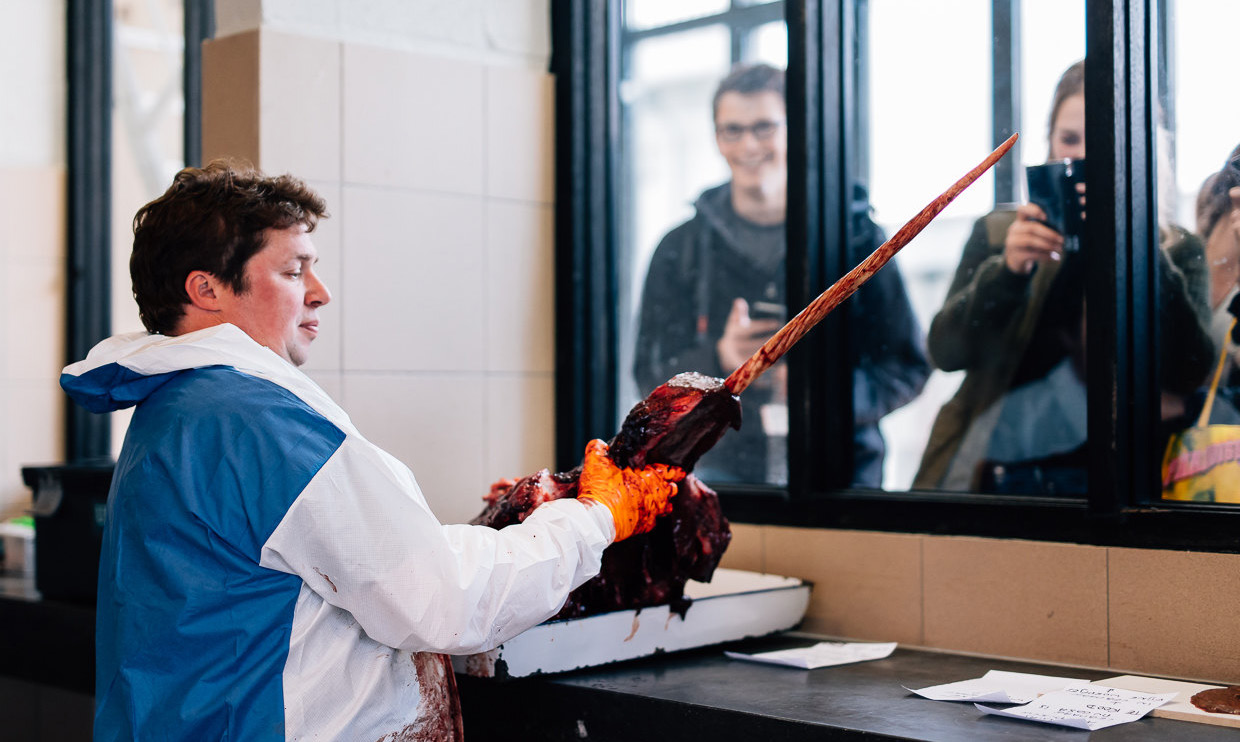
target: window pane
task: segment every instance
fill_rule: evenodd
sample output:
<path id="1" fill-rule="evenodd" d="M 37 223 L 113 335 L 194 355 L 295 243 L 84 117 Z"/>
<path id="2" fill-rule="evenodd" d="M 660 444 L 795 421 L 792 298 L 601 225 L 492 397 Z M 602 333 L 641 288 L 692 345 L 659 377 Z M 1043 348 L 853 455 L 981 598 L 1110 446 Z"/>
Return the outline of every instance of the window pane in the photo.
<path id="1" fill-rule="evenodd" d="M 182 0 L 116 0 L 114 4 L 112 144 L 112 298 L 111 315 L 113 333 L 143 330 L 133 296 L 128 264 L 133 242 L 132 218 L 140 207 L 162 193 L 184 162 L 182 136 L 184 112 L 182 72 L 184 53 Z M 112 413 L 114 453 L 119 450 L 132 410 Z"/>
<path id="2" fill-rule="evenodd" d="M 679 372 L 694 371 L 724 378 L 783 322 L 787 127 L 782 81 L 787 42 L 784 23 L 756 29 L 733 27 L 721 24 L 641 41 L 625 51 L 630 62 L 622 71 L 622 134 L 625 142 L 620 167 L 621 318 L 620 413 Z M 699 463 L 695 472 L 706 481 L 786 482 L 787 410 L 782 366 L 766 374 L 743 394 L 743 429 L 730 432 Z M 720 94 L 717 112 L 713 107 L 714 92 L 729 73 L 733 40 L 748 35 L 751 58 L 776 59 L 779 67 L 748 68 L 727 83 L 732 89 Z"/>
<path id="3" fill-rule="evenodd" d="M 788 38 L 786 22 L 774 22 L 761 25 L 754 30 L 751 35 L 751 52 L 753 61 L 762 62 L 781 67 L 786 67 L 788 55 Z"/>
<path id="4" fill-rule="evenodd" d="M 728 10 L 730 0 L 625 0 L 624 24 L 631 30 L 643 30 L 716 14 Z"/>
<path id="5" fill-rule="evenodd" d="M 1212 0 L 1190 3 L 1168 3 L 1159 11 L 1165 15 L 1165 30 L 1157 46 L 1158 74 L 1162 84 L 1154 87 L 1160 126 L 1156 138 L 1160 234 L 1164 237 L 1159 283 L 1162 442 L 1171 434 L 1164 459 L 1164 495 L 1167 499 L 1240 503 L 1240 407 L 1240 354 L 1229 332 L 1234 316 L 1230 309 L 1238 292 L 1240 263 L 1240 134 L 1233 123 L 1240 119 L 1240 96 L 1219 92 L 1220 72 L 1231 65 L 1234 30 L 1240 22 L 1240 6 L 1227 0 Z M 1218 361 L 1222 360 L 1216 396 L 1211 400 L 1209 393 Z"/>
<path id="6" fill-rule="evenodd" d="M 994 179 L 989 173 L 967 190 L 898 257 L 885 285 L 865 286 L 851 310 L 862 317 L 856 337 L 857 484 L 880 477 L 884 489 L 934 489 L 1022 494 L 1077 495 L 1085 493 L 1085 389 L 1083 377 L 1083 262 L 1073 242 L 1031 220 L 1050 216 L 996 203 Z M 1028 102 L 1018 118 L 1024 165 L 1083 156 L 1084 99 L 1082 81 L 1057 109 L 1055 136 L 1062 142 L 1048 151 L 1047 125 L 1057 82 L 1067 66 L 1084 56 L 1084 6 L 1082 2 L 1026 3 L 1019 38 L 993 37 L 990 1 L 966 0 L 930 4 L 911 0 L 870 0 L 866 64 L 869 76 L 870 204 L 881 232 L 889 235 L 988 152 L 994 137 L 991 128 L 995 83 L 1000 76 L 1025 83 L 1016 100 Z M 1023 70 L 991 70 L 992 47 L 1001 50 L 1018 43 Z M 1079 197 L 1061 172 L 1051 180 L 1070 189 L 1056 200 L 1037 195 L 1045 207 L 1072 214 L 1061 205 Z M 917 350 L 923 332 L 933 371 Z M 1061 222 L 1060 232 L 1076 229 Z"/>

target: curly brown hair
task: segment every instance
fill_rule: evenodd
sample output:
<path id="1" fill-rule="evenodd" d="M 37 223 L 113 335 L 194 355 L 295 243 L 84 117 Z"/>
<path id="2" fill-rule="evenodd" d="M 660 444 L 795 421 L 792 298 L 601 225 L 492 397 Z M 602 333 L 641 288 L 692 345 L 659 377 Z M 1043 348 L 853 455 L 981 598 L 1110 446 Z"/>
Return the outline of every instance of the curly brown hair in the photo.
<path id="1" fill-rule="evenodd" d="M 1208 241 L 1219 221 L 1233 209 L 1229 193 L 1232 188 L 1240 187 L 1240 146 L 1236 146 L 1229 155 L 1227 160 L 1219 171 L 1208 176 L 1201 186 L 1196 203 L 1197 229 L 1202 239 Z"/>
<path id="2" fill-rule="evenodd" d="M 133 291 L 144 327 L 151 333 L 174 334 L 188 304 L 185 281 L 189 274 L 198 269 L 214 275 L 238 294 L 246 292 L 244 264 L 263 247 L 267 229 L 284 229 L 300 224 L 312 232 L 319 219 L 328 217 L 325 201 L 299 178 L 288 175 L 269 177 L 251 166 L 226 160 L 215 160 L 201 168 L 188 167 L 178 172 L 166 193 L 142 207 L 133 218 L 134 242 L 130 263 Z"/>

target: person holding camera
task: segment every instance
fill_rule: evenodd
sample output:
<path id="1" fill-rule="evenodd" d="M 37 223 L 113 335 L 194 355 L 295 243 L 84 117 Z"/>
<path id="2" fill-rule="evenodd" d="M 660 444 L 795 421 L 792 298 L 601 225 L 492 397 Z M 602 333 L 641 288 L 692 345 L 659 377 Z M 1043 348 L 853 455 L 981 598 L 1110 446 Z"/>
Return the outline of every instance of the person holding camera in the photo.
<path id="1" fill-rule="evenodd" d="M 1064 231 L 1083 232 L 1085 204 L 1084 182 L 1067 183 L 1065 203 L 1022 204 L 1013 209 L 998 209 L 978 220 L 965 246 L 945 303 L 931 323 L 927 343 L 932 362 L 943 371 L 967 371 L 957 394 L 943 406 L 935 420 L 913 488 L 1075 496 L 1086 492 L 1085 282 L 1082 234 L 1067 234 L 1050 226 L 1049 211 L 1062 209 Z M 1202 382 L 1212 362 L 1202 243 L 1182 228 L 1160 228 L 1159 275 L 1162 339 L 1164 418 L 1172 415 Z M 1070 161 L 1079 174 L 1085 155 L 1085 69 L 1083 60 L 1067 69 L 1056 86 L 1049 123 L 1049 162 Z"/>
<path id="2" fill-rule="evenodd" d="M 1240 294 L 1240 145 L 1233 149 L 1223 167 L 1206 178 L 1201 187 L 1196 204 L 1197 233 L 1205 243 L 1206 257 L 1210 270 L 1210 305 L 1213 313 L 1211 334 L 1221 351 L 1223 338 L 1233 318 L 1228 309 L 1234 297 Z"/>
<path id="3" fill-rule="evenodd" d="M 664 236 L 652 257 L 644 285 L 634 360 L 634 374 L 641 392 L 647 392 L 681 371 L 725 377 L 752 355 L 786 320 L 786 274 L 787 134 L 784 71 L 763 63 L 737 66 L 716 88 L 713 109 L 717 148 L 730 169 L 731 180 L 703 192 L 695 203 L 696 215 Z M 877 273 L 849 304 L 854 399 L 853 486 L 880 487 L 886 446 L 877 421 L 918 396 L 931 372 L 919 328 L 898 269 L 893 262 Z M 780 363 L 741 395 L 743 426 L 725 437 L 697 463 L 697 474 L 705 480 L 781 484 L 785 481 L 787 412 L 785 365 Z M 858 185 L 852 195 L 850 256 L 865 257 L 885 240 L 870 217 L 867 195 Z"/>

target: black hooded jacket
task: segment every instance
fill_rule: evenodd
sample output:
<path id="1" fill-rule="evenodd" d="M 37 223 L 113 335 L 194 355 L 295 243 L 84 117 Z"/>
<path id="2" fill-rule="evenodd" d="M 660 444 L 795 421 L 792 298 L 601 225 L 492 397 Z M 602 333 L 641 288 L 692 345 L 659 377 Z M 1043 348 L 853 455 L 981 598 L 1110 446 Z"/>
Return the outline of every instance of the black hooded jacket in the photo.
<path id="1" fill-rule="evenodd" d="M 705 191 L 696 202 L 696 216 L 667 233 L 652 256 L 643 293 L 634 363 L 635 379 L 643 396 L 679 372 L 696 371 L 721 378 L 729 373 L 721 368 L 715 346 L 722 333 L 735 298 L 745 298 L 753 309 L 758 302 L 786 306 L 785 254 L 786 226 L 760 226 L 744 220 L 732 209 L 730 182 Z M 842 307 L 848 317 L 854 385 L 853 485 L 880 487 L 885 446 L 877 421 L 917 397 L 931 370 L 924 348 L 924 342 L 896 264 L 886 265 Z M 760 408 L 771 399 L 770 372 L 741 395 L 743 420 L 741 431 L 731 431 L 699 462 L 698 471 L 706 480 L 768 482 L 768 440 L 761 423 Z M 866 194 L 859 186 L 854 192 L 851 256 L 864 257 L 883 242 L 882 233 L 870 218 Z"/>

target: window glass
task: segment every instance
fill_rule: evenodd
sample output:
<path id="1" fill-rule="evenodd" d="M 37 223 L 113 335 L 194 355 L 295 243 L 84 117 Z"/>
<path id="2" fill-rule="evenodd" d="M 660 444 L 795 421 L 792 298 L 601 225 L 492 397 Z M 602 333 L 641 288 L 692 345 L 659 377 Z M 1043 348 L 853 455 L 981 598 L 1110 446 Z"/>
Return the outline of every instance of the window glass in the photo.
<path id="1" fill-rule="evenodd" d="M 112 331 L 118 333 L 142 330 L 129 273 L 129 258 L 133 243 L 132 218 L 140 207 L 165 191 L 174 174 L 184 165 L 182 132 L 184 116 L 182 69 L 184 59 L 183 0 L 114 0 L 112 144 L 111 149 L 112 190 L 111 194 L 112 226 Z M 119 451 L 131 411 L 113 413 L 113 453 Z"/>
<path id="2" fill-rule="evenodd" d="M 765 62 L 774 66 L 786 67 L 788 56 L 788 38 L 786 22 L 771 22 L 759 26 L 752 32 L 750 46 L 751 56 L 754 61 Z"/>
<path id="3" fill-rule="evenodd" d="M 1080 496 L 1085 495 L 1084 277 L 1078 242 L 1082 164 L 1067 168 L 1061 161 L 1084 158 L 1084 103 L 1082 70 L 1065 71 L 1084 56 L 1084 2 L 1026 3 L 1011 38 L 994 35 L 990 1 L 966 0 L 930 4 L 909 0 L 870 0 L 862 66 L 868 70 L 868 174 L 869 198 L 858 197 L 855 214 L 870 211 L 882 235 L 889 235 L 988 152 L 996 138 L 991 126 L 996 106 L 1010 105 L 1022 137 L 1018 164 L 1032 166 L 1060 161 L 1054 173 L 1032 168 L 1030 178 L 1049 185 L 1033 196 L 1043 207 L 1029 208 L 1027 190 L 1016 203 L 996 203 L 993 174 L 984 176 L 953 203 L 877 277 L 859 292 L 853 305 L 856 416 L 855 483 L 892 490 L 913 489 Z M 866 219 L 854 215 L 855 254 L 865 255 Z M 1009 103 L 998 99 L 994 81 L 1003 78 L 1020 86 Z M 1019 69 L 992 70 L 992 51 L 1015 51 L 994 57 L 1019 59 Z M 1017 167 L 1021 184 L 1027 183 L 1024 167 Z"/>
<path id="4" fill-rule="evenodd" d="M 1162 249 L 1158 276 L 1160 305 L 1159 328 L 1162 387 L 1160 398 L 1160 445 L 1165 445 L 1162 490 L 1165 499 L 1240 503 L 1240 426 L 1240 360 L 1232 328 L 1240 271 L 1240 131 L 1232 123 L 1240 119 L 1240 96 L 1233 95 L 1224 82 L 1231 57 L 1233 31 L 1240 22 L 1240 5 L 1226 0 L 1208 0 L 1200 2 L 1156 3 L 1159 33 L 1155 45 L 1155 81 L 1151 85 L 1156 124 L 1156 157 L 1158 213 Z"/>
<path id="5" fill-rule="evenodd" d="M 620 318 L 619 408 L 621 416 L 655 387 L 681 372 L 694 371 L 724 378 L 784 321 L 784 278 L 787 128 L 783 81 L 788 36 L 784 22 L 755 25 L 754 15 L 729 11 L 712 18 L 711 25 L 643 37 L 623 49 L 620 91 L 623 148 L 619 162 Z M 729 432 L 694 469 L 706 482 L 786 483 L 786 375 L 782 366 L 766 374 L 742 395 L 744 421 L 741 430 Z"/>
<path id="6" fill-rule="evenodd" d="M 643 30 L 716 14 L 725 11 L 729 5 L 729 0 L 625 0 L 624 23 L 629 30 Z"/>

